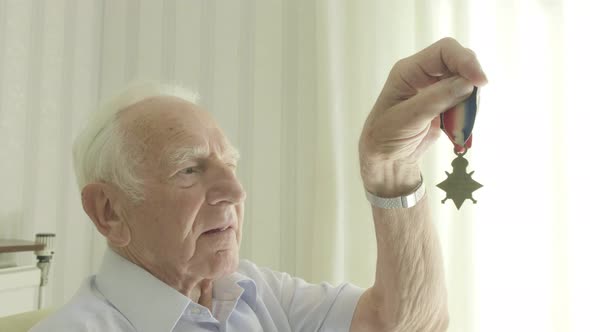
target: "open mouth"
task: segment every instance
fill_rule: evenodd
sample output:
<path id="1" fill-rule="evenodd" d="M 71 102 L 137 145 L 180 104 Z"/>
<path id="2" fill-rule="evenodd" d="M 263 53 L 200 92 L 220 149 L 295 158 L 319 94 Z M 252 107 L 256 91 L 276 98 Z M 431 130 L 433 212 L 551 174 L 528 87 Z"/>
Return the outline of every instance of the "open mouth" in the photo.
<path id="1" fill-rule="evenodd" d="M 225 231 L 232 227 L 229 225 L 221 228 L 219 228 L 214 229 L 204 232 L 203 234 L 207 235 L 220 233 Z"/>

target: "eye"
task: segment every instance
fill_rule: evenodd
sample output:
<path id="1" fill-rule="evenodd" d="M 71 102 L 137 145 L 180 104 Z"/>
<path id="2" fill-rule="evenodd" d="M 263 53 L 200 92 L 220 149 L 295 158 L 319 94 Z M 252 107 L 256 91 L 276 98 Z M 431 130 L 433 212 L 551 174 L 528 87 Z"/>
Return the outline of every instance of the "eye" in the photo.
<path id="1" fill-rule="evenodd" d="M 192 166 L 181 170 L 179 173 L 183 175 L 192 175 L 202 173 L 202 168 L 199 166 Z"/>

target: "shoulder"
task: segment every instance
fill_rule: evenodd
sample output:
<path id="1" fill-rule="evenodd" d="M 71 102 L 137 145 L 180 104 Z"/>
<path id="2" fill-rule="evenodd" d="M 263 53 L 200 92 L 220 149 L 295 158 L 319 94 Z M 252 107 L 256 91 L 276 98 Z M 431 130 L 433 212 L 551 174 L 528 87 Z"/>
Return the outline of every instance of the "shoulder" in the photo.
<path id="1" fill-rule="evenodd" d="M 259 269 L 257 265 L 250 261 L 246 259 L 240 259 L 238 269 L 238 271 L 242 273 L 246 273 L 252 271 L 258 270 Z"/>
<path id="2" fill-rule="evenodd" d="M 290 275 L 284 272 L 277 272 L 265 267 L 259 267 L 254 263 L 248 260 L 241 259 L 239 264 L 238 273 L 250 279 L 260 288 L 264 288 L 268 287 L 275 291 L 279 290 L 285 281 L 293 279 Z"/>
<path id="3" fill-rule="evenodd" d="M 292 278 L 289 274 L 285 272 L 278 272 L 266 267 L 260 267 L 254 263 L 250 261 L 245 259 L 241 259 L 239 264 L 238 271 L 241 274 L 256 281 L 256 279 L 267 280 L 278 280 L 286 278 Z"/>
<path id="4" fill-rule="evenodd" d="M 30 332 L 53 331 L 125 331 L 131 326 L 121 314 L 103 298 L 101 294 L 93 287 L 94 277 L 89 277 L 82 285 L 78 291 L 71 300 L 52 314 L 40 322 L 31 329 Z"/>
<path id="5" fill-rule="evenodd" d="M 239 266 L 238 273 L 252 279 L 256 284 L 257 291 L 265 305 L 271 311 L 279 305 L 290 324 L 291 330 L 302 331 L 317 331 L 321 330 L 340 331 L 345 331 L 349 330 L 353 314 L 359 299 L 365 290 L 348 283 L 344 283 L 334 286 L 326 282 L 322 282 L 318 284 L 309 283 L 302 279 L 283 272 L 277 272 L 267 268 L 259 267 L 247 260 L 241 260 Z"/>

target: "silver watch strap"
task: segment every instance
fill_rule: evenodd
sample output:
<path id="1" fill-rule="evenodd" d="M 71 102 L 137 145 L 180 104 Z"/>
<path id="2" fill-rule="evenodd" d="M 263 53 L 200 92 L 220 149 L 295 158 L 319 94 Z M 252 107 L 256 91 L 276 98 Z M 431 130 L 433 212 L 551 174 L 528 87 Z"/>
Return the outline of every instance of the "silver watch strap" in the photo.
<path id="1" fill-rule="evenodd" d="M 420 183 L 416 189 L 411 193 L 407 195 L 397 197 L 389 198 L 380 197 L 373 194 L 366 190 L 366 196 L 368 200 L 373 206 L 384 209 L 405 208 L 409 208 L 414 206 L 424 197 L 425 193 L 425 187 L 423 179 L 421 174 L 420 179 Z"/>

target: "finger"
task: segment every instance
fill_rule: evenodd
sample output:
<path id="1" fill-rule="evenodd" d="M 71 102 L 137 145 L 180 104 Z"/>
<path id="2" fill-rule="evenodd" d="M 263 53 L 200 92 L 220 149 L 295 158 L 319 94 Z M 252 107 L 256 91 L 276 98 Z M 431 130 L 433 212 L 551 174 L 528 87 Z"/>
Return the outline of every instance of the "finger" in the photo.
<path id="1" fill-rule="evenodd" d="M 439 117 L 435 117 L 431 123 L 428 131 L 426 135 L 422 140 L 411 157 L 417 160 L 419 160 L 424 153 L 440 136 L 442 131 L 440 129 L 440 122 Z"/>
<path id="2" fill-rule="evenodd" d="M 417 93 L 418 91 L 427 87 L 446 77 L 459 75 L 469 80 L 476 86 L 481 86 L 487 84 L 487 79 L 475 54 L 472 50 L 463 47 L 455 40 L 451 38 L 446 38 L 437 42 L 416 54 L 410 57 L 401 60 L 395 65 L 390 74 L 380 97 L 381 98 L 391 102 L 407 99 Z"/>
<path id="3" fill-rule="evenodd" d="M 426 75 L 435 76 L 441 76 L 448 73 L 461 76 L 471 81 L 475 85 L 479 86 L 487 84 L 487 79 L 474 51 L 464 47 L 454 39 L 450 38 L 444 38 L 416 54 L 414 62 L 423 69 Z"/>
<path id="4" fill-rule="evenodd" d="M 385 120 L 393 122 L 404 123 L 411 125 L 419 125 L 426 124 L 443 112 L 451 108 L 466 99 L 471 93 L 474 87 L 470 81 L 458 76 L 454 76 L 440 81 L 424 89 L 413 97 L 395 106 L 395 111 L 389 112 Z"/>

